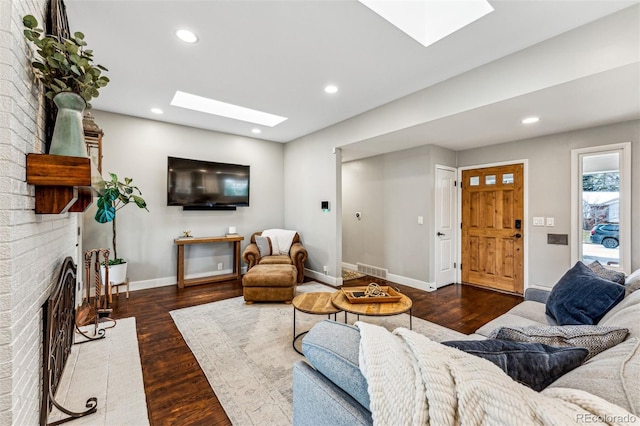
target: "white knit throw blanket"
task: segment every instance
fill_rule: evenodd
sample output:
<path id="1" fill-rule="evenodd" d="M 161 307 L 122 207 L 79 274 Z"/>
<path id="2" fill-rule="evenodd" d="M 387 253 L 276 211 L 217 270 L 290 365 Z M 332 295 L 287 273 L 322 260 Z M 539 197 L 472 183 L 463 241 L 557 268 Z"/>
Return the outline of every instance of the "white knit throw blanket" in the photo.
<path id="1" fill-rule="evenodd" d="M 269 229 L 263 231 L 261 235 L 265 237 L 270 237 L 273 241 L 277 241 L 279 253 L 282 254 L 289 254 L 290 249 L 294 238 L 297 231 L 290 230 L 278 229 Z"/>
<path id="2" fill-rule="evenodd" d="M 392 333 L 381 327 L 357 321 L 361 336 L 359 360 L 361 371 L 367 380 L 370 404 L 374 425 L 542 425 L 601 424 L 622 425 L 637 418 L 625 410 L 598 397 L 580 390 L 560 388 L 550 389 L 539 393 L 514 381 L 498 367 L 489 361 L 433 341 L 425 336 L 400 327 Z"/>

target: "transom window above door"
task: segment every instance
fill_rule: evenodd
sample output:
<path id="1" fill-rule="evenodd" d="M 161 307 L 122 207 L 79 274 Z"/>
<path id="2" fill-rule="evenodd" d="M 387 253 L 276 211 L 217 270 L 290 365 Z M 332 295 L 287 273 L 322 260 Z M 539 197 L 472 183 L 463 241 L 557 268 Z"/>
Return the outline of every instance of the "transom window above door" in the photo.
<path id="1" fill-rule="evenodd" d="M 505 185 L 514 185 L 514 173 L 505 173 L 503 174 L 500 173 L 496 174 L 489 174 L 481 176 L 475 175 L 469 176 L 468 181 L 469 186 L 480 186 L 484 185 L 489 186 L 500 184 Z"/>

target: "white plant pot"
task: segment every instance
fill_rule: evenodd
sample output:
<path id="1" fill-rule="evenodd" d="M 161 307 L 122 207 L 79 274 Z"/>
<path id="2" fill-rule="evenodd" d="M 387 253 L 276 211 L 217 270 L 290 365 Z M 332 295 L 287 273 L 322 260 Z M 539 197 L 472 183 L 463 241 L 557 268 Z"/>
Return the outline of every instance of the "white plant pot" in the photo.
<path id="1" fill-rule="evenodd" d="M 127 263 L 124 263 L 116 265 L 109 265 L 109 281 L 113 284 L 120 284 L 125 282 L 127 275 Z M 101 275 L 102 281 L 106 286 L 105 270 L 105 266 L 101 264 Z"/>

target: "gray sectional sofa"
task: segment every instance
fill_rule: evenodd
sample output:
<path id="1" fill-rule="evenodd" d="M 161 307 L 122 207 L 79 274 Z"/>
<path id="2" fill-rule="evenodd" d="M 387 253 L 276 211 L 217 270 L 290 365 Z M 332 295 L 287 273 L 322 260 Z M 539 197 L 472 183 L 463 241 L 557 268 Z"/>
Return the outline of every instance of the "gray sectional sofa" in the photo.
<path id="1" fill-rule="evenodd" d="M 360 336 L 357 327 L 341 323 L 325 320 L 312 328 L 303 341 L 303 352 L 308 360 L 294 363 L 293 393 L 294 411 L 294 424 L 299 426 L 310 425 L 367 425 L 372 424 L 366 380 L 359 371 L 358 362 Z M 620 327 L 628 328 L 629 332 L 624 340 L 589 359 L 581 365 L 563 375 L 549 386 L 580 389 L 600 397 L 619 406 L 640 417 L 640 334 L 640 291 L 630 292 L 597 322 L 597 326 Z M 550 291 L 529 289 L 525 293 L 525 300 L 505 314 L 488 323 L 469 336 L 460 334 L 460 340 L 485 339 L 495 330 L 505 326 L 512 327 L 548 326 L 556 323 L 547 314 L 546 304 Z"/>

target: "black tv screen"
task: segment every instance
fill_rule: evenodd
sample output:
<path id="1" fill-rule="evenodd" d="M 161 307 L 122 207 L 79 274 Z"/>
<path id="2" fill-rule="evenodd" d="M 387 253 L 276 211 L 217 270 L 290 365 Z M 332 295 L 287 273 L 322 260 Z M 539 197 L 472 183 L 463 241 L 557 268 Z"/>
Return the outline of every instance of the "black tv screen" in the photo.
<path id="1" fill-rule="evenodd" d="M 172 206 L 196 207 L 207 208 L 249 206 L 250 166 L 168 157 L 167 188 L 167 205 Z"/>

